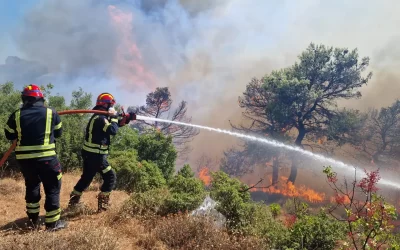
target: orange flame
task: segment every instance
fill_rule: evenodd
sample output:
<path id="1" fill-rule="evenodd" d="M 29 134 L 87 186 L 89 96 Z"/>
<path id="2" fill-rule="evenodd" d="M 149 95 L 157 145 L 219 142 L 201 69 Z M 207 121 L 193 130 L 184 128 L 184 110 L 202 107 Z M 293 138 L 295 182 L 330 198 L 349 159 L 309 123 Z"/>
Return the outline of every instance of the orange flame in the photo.
<path id="1" fill-rule="evenodd" d="M 341 195 L 336 195 L 330 198 L 330 200 L 331 203 L 337 203 L 346 204 L 350 204 L 351 200 L 347 197 L 349 196 Z"/>
<path id="2" fill-rule="evenodd" d="M 209 169 L 207 167 L 203 167 L 200 171 L 199 173 L 199 177 L 204 183 L 204 184 L 208 186 L 210 184 L 211 180 L 211 178 L 209 174 Z"/>
<path id="3" fill-rule="evenodd" d="M 138 87 L 154 89 L 156 80 L 152 73 L 146 70 L 142 59 L 142 55 L 135 42 L 132 34 L 133 26 L 132 24 L 133 16 L 132 12 L 124 12 L 111 4 L 108 9 L 112 22 L 120 39 L 120 43 L 116 51 L 114 72 L 127 86 L 126 87 L 136 88 Z"/>
<path id="4" fill-rule="evenodd" d="M 310 188 L 308 188 L 304 186 L 296 187 L 291 181 L 287 182 L 288 178 L 286 177 L 281 177 L 281 182 L 279 183 L 285 183 L 283 184 L 282 184 L 277 187 L 273 186 L 268 188 L 258 188 L 258 190 L 266 193 L 275 194 L 281 194 L 288 197 L 300 197 L 304 199 L 313 203 L 319 203 L 324 201 L 325 199 L 325 195 L 324 193 L 320 193 Z M 251 191 L 253 192 L 257 190 L 257 189 L 253 188 Z M 269 183 L 272 183 L 271 179 Z"/>

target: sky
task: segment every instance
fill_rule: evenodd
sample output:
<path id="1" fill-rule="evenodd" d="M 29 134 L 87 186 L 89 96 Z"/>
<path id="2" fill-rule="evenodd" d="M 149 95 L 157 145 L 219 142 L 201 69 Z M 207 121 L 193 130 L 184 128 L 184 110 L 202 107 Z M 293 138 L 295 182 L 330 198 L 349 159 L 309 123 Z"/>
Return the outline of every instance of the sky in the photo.
<path id="1" fill-rule="evenodd" d="M 10 55 L 10 54 L 15 55 L 20 55 L 18 51 L 15 47 L 12 41 L 12 37 L 10 35 L 11 30 L 15 28 L 22 19 L 25 12 L 28 9 L 39 0 L 0 0 L 0 14 L 1 18 L 0 27 L 0 45 L 1 43 L 0 50 L 0 60 Z"/>
<path id="2" fill-rule="evenodd" d="M 369 70 L 373 72 L 373 79 L 362 90 L 363 97 L 356 101 L 341 101 L 340 105 L 365 110 L 370 107 L 380 107 L 389 105 L 400 96 L 400 76 L 398 71 L 400 64 L 400 14 L 400 2 L 395 0 L 378 1 L 372 0 L 333 1 L 307 0 L 300 1 L 284 0 L 174 0 L 109 0 L 103 1 L 83 0 L 0 0 L 0 82 L 11 80 L 18 86 L 33 82 L 41 84 L 51 82 L 57 87 L 55 91 L 68 97 L 71 91 L 80 87 L 96 96 L 103 91 L 111 91 L 124 106 L 144 104 L 146 94 L 158 87 L 169 86 L 175 104 L 182 100 L 188 101 L 188 112 L 198 124 L 229 129 L 229 120 L 240 121 L 241 113 L 236 101 L 252 77 L 260 77 L 275 70 L 292 65 L 303 50 L 312 42 L 336 47 L 357 48 L 361 57 L 368 56 L 371 60 Z M 192 163 L 201 154 L 220 155 L 226 147 L 237 144 L 235 139 L 203 131 L 192 143 L 194 149 L 190 158 Z"/>

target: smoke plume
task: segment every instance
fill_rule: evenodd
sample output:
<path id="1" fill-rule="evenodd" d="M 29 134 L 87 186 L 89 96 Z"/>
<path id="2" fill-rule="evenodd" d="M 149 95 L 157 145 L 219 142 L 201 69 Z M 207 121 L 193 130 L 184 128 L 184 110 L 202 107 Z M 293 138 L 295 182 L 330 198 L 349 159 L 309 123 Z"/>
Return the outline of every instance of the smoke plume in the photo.
<path id="1" fill-rule="evenodd" d="M 362 92 L 364 96 L 361 100 L 340 102 L 344 105 L 360 109 L 390 105 L 395 99 L 400 97 L 400 86 L 398 68 L 400 61 L 400 51 L 398 47 L 400 18 L 400 2 L 394 0 L 383 3 L 371 0 L 363 1 L 324 1 L 310 0 L 298 2 L 293 1 L 237 0 L 198 1 L 194 0 L 115 0 L 101 1 L 81 0 L 43 0 L 28 12 L 18 30 L 13 33 L 16 48 L 24 55 L 24 60 L 35 61 L 40 67 L 23 79 L 21 72 L 32 72 L 32 67 L 22 66 L 1 70 L 9 64 L 0 65 L 0 80 L 5 78 L 22 83 L 34 81 L 50 81 L 62 90 L 64 85 L 82 86 L 96 95 L 102 90 L 115 91 L 121 101 L 131 105 L 143 104 L 146 94 L 158 86 L 169 86 L 175 101 L 186 100 L 194 122 L 209 126 L 229 128 L 228 120 L 238 121 L 241 116 L 236 100 L 252 77 L 260 77 L 272 70 L 292 65 L 299 54 L 312 42 L 352 49 L 357 47 L 361 56 L 369 56 L 374 77 Z M 232 143 L 236 143 L 235 139 L 202 131 L 193 143 L 194 149 L 191 160 L 204 153 L 214 155 L 218 154 Z"/>

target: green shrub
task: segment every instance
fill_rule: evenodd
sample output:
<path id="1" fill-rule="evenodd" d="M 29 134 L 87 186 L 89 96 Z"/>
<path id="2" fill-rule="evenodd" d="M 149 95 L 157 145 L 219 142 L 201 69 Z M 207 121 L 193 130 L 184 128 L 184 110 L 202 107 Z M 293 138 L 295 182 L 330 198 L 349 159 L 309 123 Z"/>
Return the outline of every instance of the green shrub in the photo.
<path id="1" fill-rule="evenodd" d="M 287 214 L 295 215 L 298 218 L 306 215 L 309 214 L 309 206 L 307 203 L 303 202 L 297 198 L 295 196 L 294 198 L 287 200 L 285 204 L 284 205 L 285 210 Z"/>
<path id="2" fill-rule="evenodd" d="M 161 187 L 166 184 L 166 182 L 159 168 L 153 163 L 144 161 L 140 162 L 137 161 L 137 152 L 133 150 L 128 151 L 120 151 L 116 152 L 111 156 L 109 161 L 111 166 L 113 166 L 116 171 L 117 177 L 117 181 L 116 188 L 124 190 L 128 192 L 144 192 L 153 189 Z"/>
<path id="3" fill-rule="evenodd" d="M 180 175 L 186 178 L 194 177 L 195 175 L 195 174 L 192 170 L 189 164 L 185 164 L 183 167 L 183 168 L 178 171 L 178 175 Z"/>
<path id="4" fill-rule="evenodd" d="M 185 165 L 178 173 L 169 183 L 169 188 L 172 195 L 166 202 L 168 213 L 174 213 L 187 211 L 191 211 L 197 208 L 202 202 L 205 198 L 206 194 L 203 182 L 199 179 L 195 178 L 193 173 L 189 165 Z"/>
<path id="5" fill-rule="evenodd" d="M 137 131 L 133 129 L 128 125 L 127 125 L 123 127 L 120 127 L 117 134 L 112 138 L 112 142 L 110 146 L 110 155 L 114 155 L 114 152 L 123 151 L 129 151 L 134 150 L 138 146 L 139 140 L 139 136 Z"/>
<path id="6" fill-rule="evenodd" d="M 262 238 L 265 243 L 272 248 L 275 248 L 280 246 L 285 242 L 288 237 L 289 233 L 287 229 L 279 220 L 275 220 L 269 207 L 262 203 L 250 203 L 245 203 L 243 211 L 244 211 L 242 219 L 243 227 L 238 231 L 243 234 L 248 235 L 255 236 L 259 238 Z"/>
<path id="7" fill-rule="evenodd" d="M 281 214 L 281 208 L 279 204 L 275 203 L 271 204 L 270 203 L 269 207 L 274 218 L 275 218 Z"/>
<path id="8" fill-rule="evenodd" d="M 171 197 L 169 190 L 165 187 L 161 188 L 153 189 L 140 193 L 132 193 L 129 200 L 125 203 L 123 207 L 123 211 L 125 211 L 134 216 L 144 216 L 165 215 L 167 214 L 165 209 L 166 207 L 165 203 L 167 199 Z"/>
<path id="9" fill-rule="evenodd" d="M 211 186 L 210 190 L 211 198 L 218 202 L 216 209 L 227 218 L 227 227 L 232 230 L 233 229 L 237 229 L 244 226 L 247 223 L 244 218 L 245 218 L 248 202 L 250 202 L 250 193 L 247 189 L 248 187 L 235 178 L 230 178 L 225 172 L 219 171 L 211 174 Z"/>
<path id="10" fill-rule="evenodd" d="M 318 215 L 306 215 L 298 219 L 290 230 L 290 237 L 287 242 L 285 246 L 296 249 L 335 249 L 337 242 L 345 237 L 345 225 L 341 222 L 339 222 L 329 216 L 324 212 L 321 211 Z"/>
<path id="11" fill-rule="evenodd" d="M 159 167 L 163 174 L 166 180 L 170 180 L 172 177 L 175 170 L 175 161 L 177 157 L 177 153 L 174 146 L 172 142 L 172 139 L 169 135 L 168 137 L 164 135 L 161 132 L 153 131 L 141 135 L 135 148 L 138 153 L 138 160 L 141 161 L 145 160 L 149 162 L 151 161 L 155 163 Z"/>

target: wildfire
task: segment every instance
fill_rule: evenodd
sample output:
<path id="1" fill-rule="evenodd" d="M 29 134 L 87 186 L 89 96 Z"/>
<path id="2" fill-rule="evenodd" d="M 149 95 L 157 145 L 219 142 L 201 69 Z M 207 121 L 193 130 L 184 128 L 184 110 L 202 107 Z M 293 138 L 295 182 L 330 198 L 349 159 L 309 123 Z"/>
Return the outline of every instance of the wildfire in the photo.
<path id="1" fill-rule="evenodd" d="M 114 71 L 119 78 L 128 85 L 127 87 L 131 88 L 136 87 L 149 88 L 154 89 L 156 80 L 155 76 L 145 68 L 141 53 L 135 42 L 132 32 L 133 28 L 132 22 L 133 20 L 133 16 L 132 12 L 124 12 L 116 7 L 111 5 L 108 8 L 112 23 L 120 39 L 120 43 L 117 49 L 115 57 Z"/>
<path id="2" fill-rule="evenodd" d="M 209 169 L 207 167 L 203 167 L 200 171 L 199 173 L 199 177 L 204 183 L 204 184 L 208 186 L 210 184 L 211 180 L 211 178 L 209 174 Z"/>
<path id="3" fill-rule="evenodd" d="M 331 196 L 330 201 L 331 203 L 344 204 L 350 204 L 351 200 L 347 197 L 349 196 L 341 195 L 336 195 L 332 197 Z"/>
<path id="4" fill-rule="evenodd" d="M 271 186 L 273 187 L 265 188 L 258 188 L 252 189 L 253 193 L 255 191 L 261 191 L 265 193 L 276 194 L 280 194 L 289 197 L 300 197 L 304 199 L 313 203 L 317 203 L 322 202 L 325 200 L 325 195 L 324 193 L 320 193 L 310 188 L 308 188 L 304 186 L 296 187 L 291 181 L 287 182 L 288 178 L 286 177 L 281 177 L 281 182 L 279 183 L 283 183 L 285 184 L 280 184 L 279 187 Z M 269 182 L 272 183 L 272 181 Z"/>

